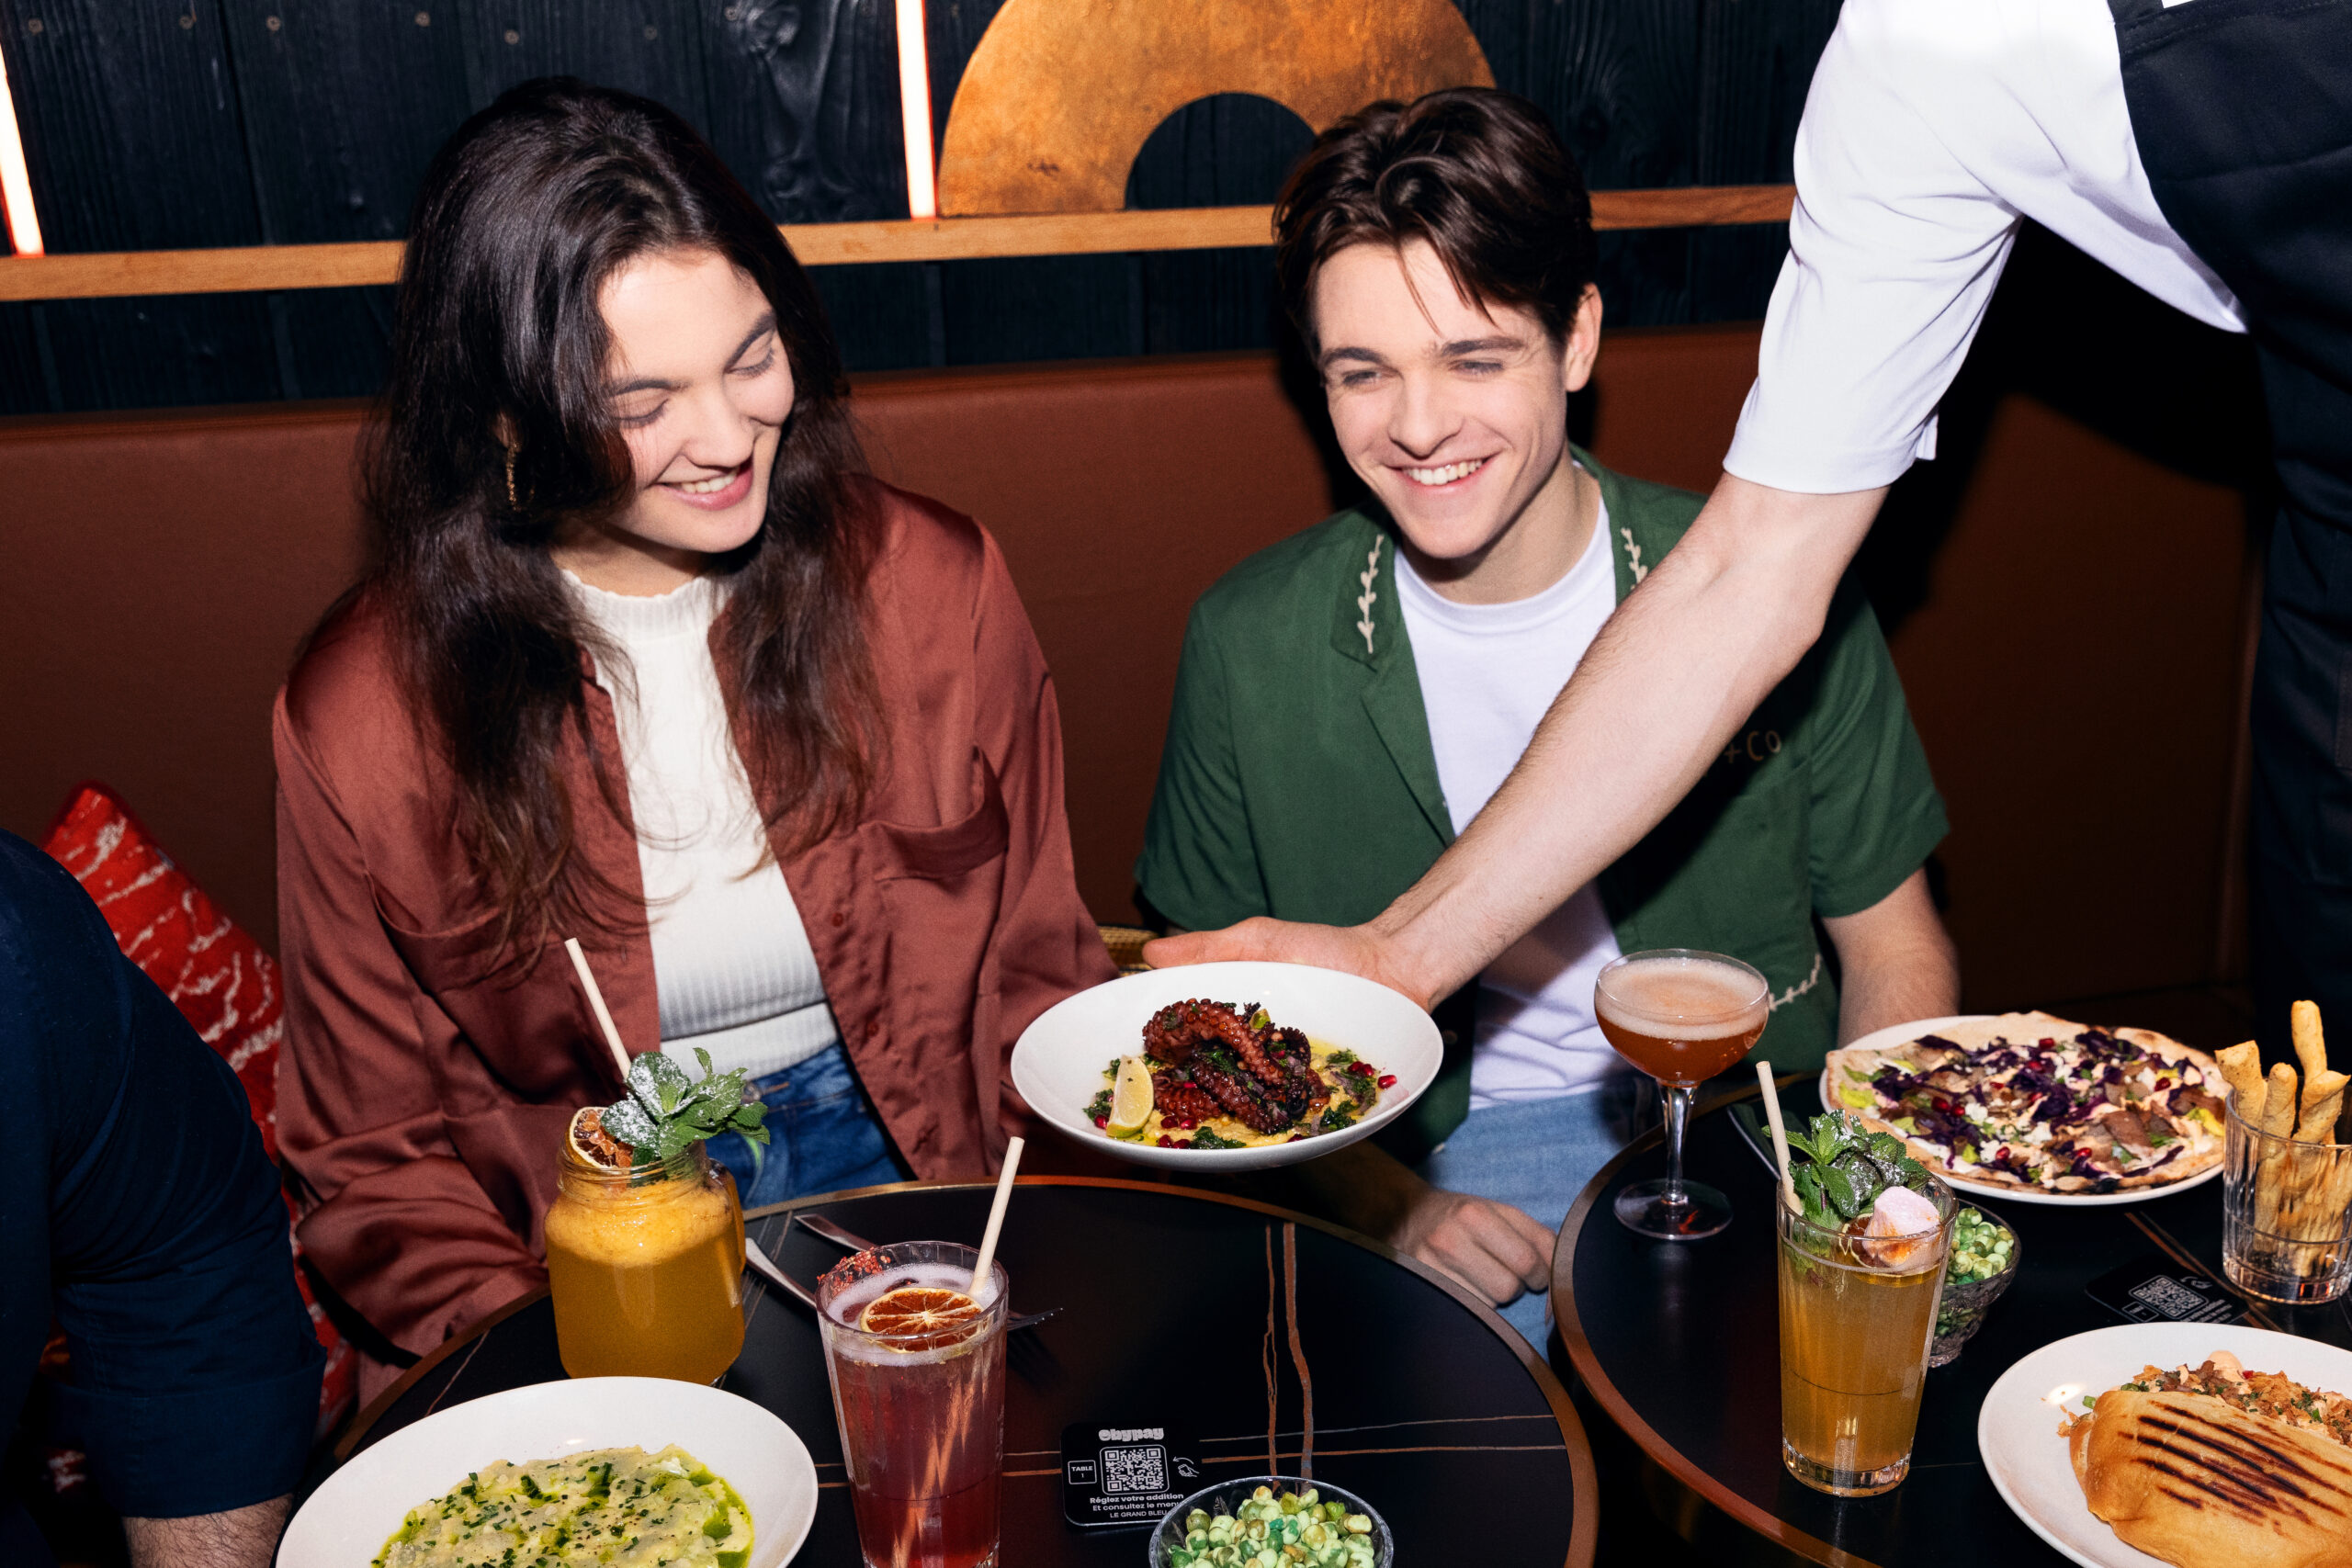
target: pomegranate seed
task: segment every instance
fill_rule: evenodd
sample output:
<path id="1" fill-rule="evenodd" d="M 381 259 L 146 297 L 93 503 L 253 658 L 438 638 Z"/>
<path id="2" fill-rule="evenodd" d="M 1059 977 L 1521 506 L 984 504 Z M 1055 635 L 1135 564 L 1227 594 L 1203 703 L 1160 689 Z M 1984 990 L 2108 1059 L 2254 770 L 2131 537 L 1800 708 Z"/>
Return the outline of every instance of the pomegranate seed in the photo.
<path id="1" fill-rule="evenodd" d="M 1158 1137 L 1158 1145 L 1163 1147 L 1174 1147 L 1173 1140 L 1164 1134 Z"/>
<path id="2" fill-rule="evenodd" d="M 1294 1142 L 1300 1141 L 1304 1138 L 1305 1134 L 1294 1134 L 1287 1141 Z"/>
<path id="3" fill-rule="evenodd" d="M 1093 1119 L 1093 1124 L 1099 1128 L 1106 1127 L 1107 1123 L 1107 1116 L 1098 1116 Z"/>
<path id="4" fill-rule="evenodd" d="M 1396 1083 L 1397 1079 L 1395 1074 L 1382 1076 L 1378 1080 L 1378 1087 L 1385 1089 L 1392 1087 Z"/>

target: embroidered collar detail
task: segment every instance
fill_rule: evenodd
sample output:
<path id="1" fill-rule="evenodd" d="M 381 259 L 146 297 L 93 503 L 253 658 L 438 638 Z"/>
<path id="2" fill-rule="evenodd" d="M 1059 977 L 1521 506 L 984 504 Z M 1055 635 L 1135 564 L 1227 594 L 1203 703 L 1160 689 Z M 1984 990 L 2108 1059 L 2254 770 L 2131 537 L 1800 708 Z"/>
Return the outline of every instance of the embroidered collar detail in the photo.
<path id="1" fill-rule="evenodd" d="M 1367 557 L 1367 567 L 1358 577 L 1363 591 L 1354 602 L 1361 616 L 1355 623 L 1355 627 L 1364 637 L 1367 656 L 1374 654 L 1374 626 L 1371 612 L 1377 596 L 1373 585 L 1376 579 L 1382 539 L 1376 536 Z"/>
<path id="2" fill-rule="evenodd" d="M 1641 547 L 1635 542 L 1632 528 L 1621 526 L 1620 532 L 1624 543 L 1630 571 L 1635 585 L 1639 586 L 1645 578 L 1648 568 L 1643 563 Z"/>

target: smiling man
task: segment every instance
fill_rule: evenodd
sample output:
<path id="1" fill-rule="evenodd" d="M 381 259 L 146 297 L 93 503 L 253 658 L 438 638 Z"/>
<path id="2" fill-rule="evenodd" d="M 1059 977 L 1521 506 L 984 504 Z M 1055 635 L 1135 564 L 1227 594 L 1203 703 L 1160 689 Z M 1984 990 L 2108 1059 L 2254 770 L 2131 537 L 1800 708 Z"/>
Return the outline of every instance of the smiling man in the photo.
<path id="1" fill-rule="evenodd" d="M 1194 607 L 1138 879 L 1146 896 L 1174 926 L 1218 928 L 1255 915 L 1342 925 L 1371 919 L 1424 872 L 1498 788 L 1617 603 L 1673 547 L 1700 509 L 1701 497 L 1611 473 L 1567 440 L 1567 400 L 1592 374 L 1602 320 L 1589 202 L 1577 169 L 1538 108 L 1507 94 L 1465 88 L 1365 109 L 1318 138 L 1277 207 L 1280 286 L 1323 379 L 1337 440 L 1371 498 L 1239 565 Z M 1675 945 L 1732 953 L 1767 974 L 1775 1003 L 1761 1051 L 1783 1068 L 1816 1067 L 1831 1044 L 1890 1023 L 1955 1011 L 1958 970 L 1920 870 L 1947 825 L 1874 616 L 1849 586 L 1817 647 L 1749 716 L 1699 784 L 1651 833 L 1437 1010 L 1449 1041 L 1447 1069 L 1387 1148 L 1361 1144 L 1304 1168 L 1340 1216 L 1470 1283 L 1540 1345 L 1552 1238 L 1579 1189 L 1627 1137 L 1646 1089 L 1606 1046 L 1592 1015 L 1594 976 L 1619 953 Z M 1615 739 L 1632 756 L 1645 739 L 1632 730 Z"/>

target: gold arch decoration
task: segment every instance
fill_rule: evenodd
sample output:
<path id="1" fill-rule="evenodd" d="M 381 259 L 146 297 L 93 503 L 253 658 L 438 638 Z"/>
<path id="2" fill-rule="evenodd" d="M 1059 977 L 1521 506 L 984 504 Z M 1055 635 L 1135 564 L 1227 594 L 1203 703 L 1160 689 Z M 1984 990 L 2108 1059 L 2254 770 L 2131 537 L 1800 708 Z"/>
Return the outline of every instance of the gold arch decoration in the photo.
<path id="1" fill-rule="evenodd" d="M 1251 94 L 1279 102 L 1317 130 L 1384 96 L 1407 99 L 1446 86 L 1494 85 L 1487 61 L 1453 0 L 1007 0 L 971 57 L 950 108 L 937 177 L 942 216 L 1113 211 L 1123 207 L 1129 168 L 1152 130 L 1185 105 L 1220 93 Z"/>

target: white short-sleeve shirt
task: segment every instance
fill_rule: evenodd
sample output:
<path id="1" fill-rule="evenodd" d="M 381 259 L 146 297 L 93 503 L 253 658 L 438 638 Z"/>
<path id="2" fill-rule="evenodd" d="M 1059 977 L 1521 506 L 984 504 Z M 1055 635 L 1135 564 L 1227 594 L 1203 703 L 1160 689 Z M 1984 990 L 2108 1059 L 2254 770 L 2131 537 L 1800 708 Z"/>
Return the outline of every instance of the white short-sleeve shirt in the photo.
<path id="1" fill-rule="evenodd" d="M 2136 148 L 2123 91 L 2117 35 L 2107 0 L 1848 0 L 1811 85 L 1794 151 L 1798 199 L 1790 227 L 1791 250 L 1770 303 L 1756 379 L 1724 467 L 1748 480 L 1796 492 L 1834 493 L 1884 486 L 1935 448 L 1935 411 L 1974 335 L 2022 219 L 2032 219 L 2165 302 L 2211 325 L 2244 331 L 2236 299 L 2173 231 L 2158 209 Z"/>

